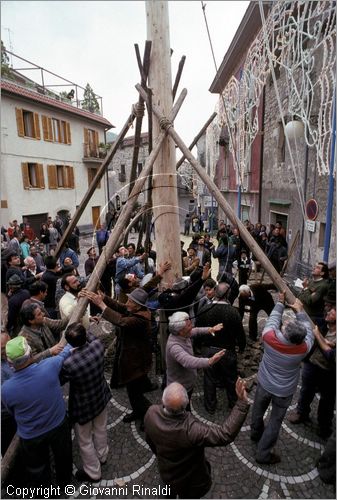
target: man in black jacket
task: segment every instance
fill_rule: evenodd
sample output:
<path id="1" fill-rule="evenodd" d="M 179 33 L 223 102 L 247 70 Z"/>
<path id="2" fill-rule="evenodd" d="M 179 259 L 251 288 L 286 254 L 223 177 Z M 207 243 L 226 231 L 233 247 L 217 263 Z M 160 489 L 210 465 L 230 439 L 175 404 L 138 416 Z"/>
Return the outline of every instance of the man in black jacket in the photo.
<path id="1" fill-rule="evenodd" d="M 258 331 L 257 319 L 259 311 L 262 310 L 266 312 L 269 316 L 274 307 L 274 301 L 271 295 L 266 288 L 276 288 L 272 285 L 254 284 L 252 285 L 241 285 L 239 289 L 239 310 L 241 318 L 243 318 L 245 310 L 245 306 L 250 306 L 249 327 L 249 336 L 252 340 L 256 340 Z"/>
<path id="2" fill-rule="evenodd" d="M 219 323 L 223 323 L 223 329 L 208 338 L 208 358 L 221 350 L 226 348 L 226 354 L 221 358 L 219 362 L 211 366 L 204 371 L 204 404 L 206 409 L 210 414 L 214 414 L 217 402 L 216 391 L 216 387 L 221 387 L 226 389 L 228 405 L 232 409 L 237 399 L 235 387 L 238 376 L 236 346 L 238 346 L 240 352 L 244 351 L 246 344 L 246 339 L 245 334 L 240 316 L 237 310 L 232 306 L 228 302 L 225 298 L 229 287 L 228 283 L 220 283 L 215 290 L 215 297 L 212 303 L 199 314 L 197 319 L 196 326 L 200 327 L 207 326 L 214 326 Z"/>

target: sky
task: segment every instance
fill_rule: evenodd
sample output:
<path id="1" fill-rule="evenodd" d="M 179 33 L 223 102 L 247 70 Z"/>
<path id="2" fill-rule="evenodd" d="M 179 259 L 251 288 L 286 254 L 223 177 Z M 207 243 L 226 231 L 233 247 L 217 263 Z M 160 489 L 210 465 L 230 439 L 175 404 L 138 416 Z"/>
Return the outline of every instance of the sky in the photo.
<path id="1" fill-rule="evenodd" d="M 138 1 L 1 1 L 1 38 L 8 50 L 83 87 L 89 82 L 95 92 L 103 97 L 103 115 L 116 127 L 112 132 L 119 133 L 130 113 L 132 105 L 139 100 L 135 85 L 140 79 L 135 53 L 134 44 L 138 44 L 142 56 L 146 39 L 145 1 Z M 175 122 L 175 128 L 186 144 L 190 143 L 213 112 L 218 98 L 208 90 L 216 74 L 202 8 L 201 1 L 169 1 L 170 46 L 173 50 L 172 61 L 172 85 L 176 74 L 181 57 L 185 54 L 186 60 L 177 95 L 183 88 L 187 88 L 188 94 Z M 248 6 L 249 1 L 207 1 L 205 10 L 216 61 L 218 68 Z M 25 71 L 25 75 L 33 79 L 37 78 L 38 71 Z M 127 135 L 135 133 L 132 128 Z M 14 67 L 18 67 L 15 59 Z"/>

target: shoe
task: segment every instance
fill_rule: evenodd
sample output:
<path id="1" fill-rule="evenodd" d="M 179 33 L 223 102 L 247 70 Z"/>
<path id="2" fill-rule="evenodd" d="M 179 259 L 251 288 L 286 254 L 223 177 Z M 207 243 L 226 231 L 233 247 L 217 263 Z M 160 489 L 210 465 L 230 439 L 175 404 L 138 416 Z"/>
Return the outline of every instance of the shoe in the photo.
<path id="1" fill-rule="evenodd" d="M 256 436 L 258 435 L 251 435 L 250 437 L 251 441 L 256 442 L 254 443 L 258 443 L 260 440 L 262 435 Z"/>
<path id="2" fill-rule="evenodd" d="M 75 474 L 75 478 L 80 482 L 99 482 L 101 479 L 101 477 L 96 479 L 91 478 L 83 469 L 79 469 Z"/>
<path id="3" fill-rule="evenodd" d="M 303 423 L 309 420 L 309 419 L 310 418 L 306 417 L 298 412 L 293 412 L 292 414 L 291 412 L 287 418 L 288 421 L 293 424 L 298 424 Z"/>
<path id="4" fill-rule="evenodd" d="M 138 419 L 139 418 L 135 412 L 131 412 L 123 417 L 123 422 L 125 423 L 129 423 Z"/>
<path id="5" fill-rule="evenodd" d="M 270 458 L 267 460 L 260 460 L 257 458 L 256 457 L 256 462 L 260 464 L 270 465 L 273 464 L 279 463 L 281 460 L 280 456 L 272 452 L 271 451 Z"/>
<path id="6" fill-rule="evenodd" d="M 156 390 L 160 387 L 159 386 L 157 383 L 153 382 L 151 382 L 144 392 L 151 392 Z"/>

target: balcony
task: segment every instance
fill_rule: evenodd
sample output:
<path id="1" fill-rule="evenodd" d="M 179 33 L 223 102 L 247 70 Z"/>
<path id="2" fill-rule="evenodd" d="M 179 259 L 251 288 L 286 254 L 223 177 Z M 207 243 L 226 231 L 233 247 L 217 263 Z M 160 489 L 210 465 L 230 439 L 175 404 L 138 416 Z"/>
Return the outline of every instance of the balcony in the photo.
<path id="1" fill-rule="evenodd" d="M 84 162 L 97 163 L 101 163 L 102 161 L 98 145 L 89 143 L 83 143 L 83 157 L 82 161 Z"/>

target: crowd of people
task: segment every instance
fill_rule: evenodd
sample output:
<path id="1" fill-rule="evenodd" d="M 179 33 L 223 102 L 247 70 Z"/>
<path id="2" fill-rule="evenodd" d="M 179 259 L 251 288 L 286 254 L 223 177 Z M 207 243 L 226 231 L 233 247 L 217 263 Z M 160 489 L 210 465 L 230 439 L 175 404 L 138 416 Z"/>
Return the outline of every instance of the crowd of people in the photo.
<path id="1" fill-rule="evenodd" d="M 293 304 L 286 304 L 284 291 L 280 289 L 275 303 L 270 285 L 250 283 L 249 276 L 256 260 L 240 236 L 238 229 L 220 222 L 215 242 L 208 234 L 194 233 L 186 253 L 181 242 L 182 276 L 162 287 L 164 274 L 172 267 L 170 262 L 159 262 L 151 244 L 145 249 L 131 243 L 124 245 L 109 259 L 95 292 L 85 288 L 110 234 L 103 226 L 96 234 L 97 249 L 93 245 L 87 252 L 83 277 L 79 272 L 79 245 L 72 236 L 62 249 L 58 259 L 52 254 L 62 234 L 62 228 L 48 218 L 37 240 L 27 221 L 19 225 L 14 220 L 3 237 L 9 239 L 2 249 L 2 299 L 8 303 L 8 314 L 2 321 L 1 343 L 2 379 L 2 404 L 1 451 L 3 456 L 16 431 L 20 439 L 22 455 L 29 483 L 36 485 L 48 484 L 50 477 L 49 448 L 53 451 L 57 481 L 62 485 L 69 484 L 72 474 L 72 453 L 70 428 L 74 428 L 82 464 L 76 475 L 78 481 L 100 481 L 102 474 L 101 466 L 108 460 L 107 404 L 111 396 L 110 389 L 126 388 L 131 410 L 123 419 L 124 423 L 137 421 L 157 459 L 160 477 L 171 489 L 171 498 L 199 498 L 211 488 L 211 471 L 203 449 L 208 446 L 224 446 L 235 439 L 248 414 L 249 406 L 245 385 L 238 372 L 238 357 L 246 350 L 247 338 L 242 321 L 245 314 L 249 313 L 248 338 L 263 343 L 263 356 L 257 373 L 257 386 L 251 413 L 251 440 L 256 443 L 256 461 L 261 464 L 274 464 L 282 459 L 275 449 L 280 429 L 297 387 L 302 365 L 302 387 L 296 410 L 287 416 L 292 425 L 303 423 L 310 418 L 311 405 L 316 392 L 320 393 L 317 417 L 320 438 L 327 439 L 332 435 L 335 400 L 335 374 L 336 297 L 335 264 L 317 263 Z M 203 372 L 205 410 L 212 416 L 218 405 L 217 390 L 225 391 L 230 414 L 222 425 L 206 426 L 190 413 L 190 404 L 199 369 Z M 267 234 L 265 226 L 247 222 L 246 226 L 279 272 L 287 257 L 286 234 L 280 223 Z M 92 332 L 91 324 L 99 328 L 101 318 L 115 326 L 116 343 L 110 386 L 104 377 L 104 344 Z M 163 397 L 161 405 L 152 405 L 146 394 L 158 387 L 150 378 L 153 359 L 161 357 Z M 89 304 L 79 323 L 68 323 L 80 297 L 85 297 Z M 260 337 L 257 321 L 261 309 L 269 315 Z M 67 411 L 61 386 L 67 383 L 70 387 Z M 292 320 L 282 320 L 286 306 L 295 311 Z M 212 276 L 212 262 L 218 258 L 218 274 Z M 268 423 L 263 420 L 270 403 L 272 408 Z M 52 228 L 57 231 L 56 244 L 50 237 Z"/>

